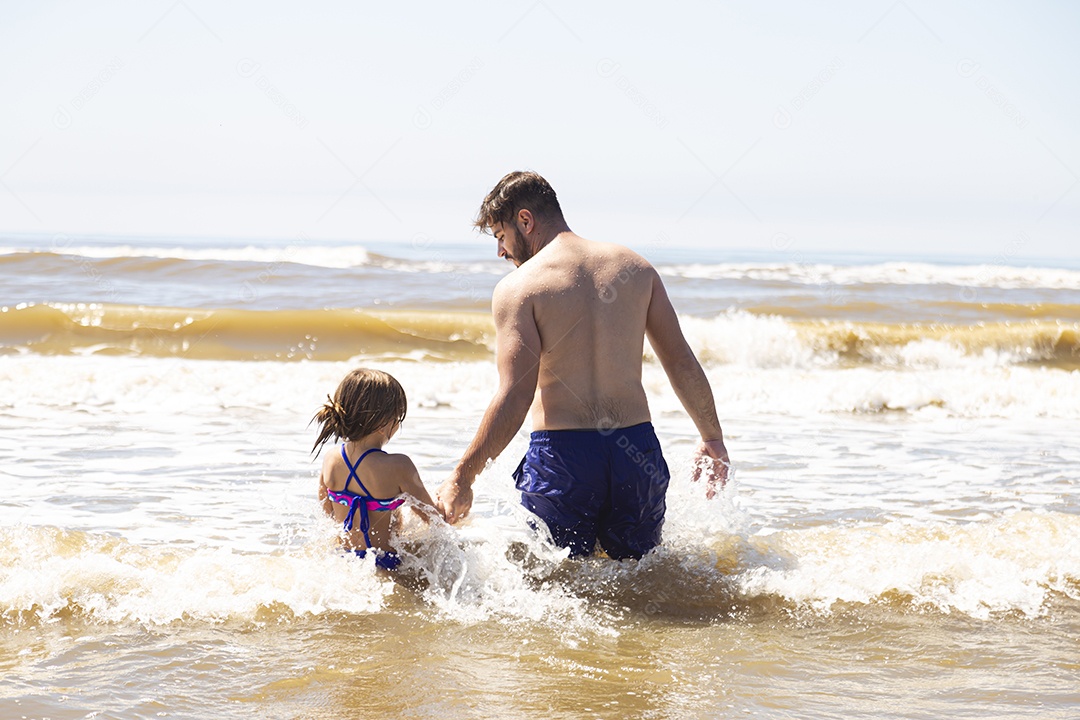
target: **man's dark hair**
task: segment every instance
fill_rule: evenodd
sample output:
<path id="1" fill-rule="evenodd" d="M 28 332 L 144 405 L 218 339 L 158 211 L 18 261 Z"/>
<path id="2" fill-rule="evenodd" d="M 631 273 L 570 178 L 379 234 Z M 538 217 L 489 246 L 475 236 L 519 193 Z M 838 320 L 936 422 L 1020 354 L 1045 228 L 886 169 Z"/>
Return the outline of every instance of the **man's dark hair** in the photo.
<path id="1" fill-rule="evenodd" d="M 473 225 L 482 232 L 488 231 L 496 224 L 512 224 L 519 210 L 528 209 L 539 219 L 562 219 L 562 211 L 555 192 L 543 177 L 533 171 L 514 171 L 504 176 L 487 195 L 484 199 Z"/>

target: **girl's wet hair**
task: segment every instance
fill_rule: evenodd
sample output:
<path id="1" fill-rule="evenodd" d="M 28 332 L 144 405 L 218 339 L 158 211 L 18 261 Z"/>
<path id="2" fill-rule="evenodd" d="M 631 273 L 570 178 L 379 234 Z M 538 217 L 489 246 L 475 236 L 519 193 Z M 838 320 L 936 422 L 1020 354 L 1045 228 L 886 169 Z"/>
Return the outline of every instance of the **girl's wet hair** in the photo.
<path id="1" fill-rule="evenodd" d="M 403 422 L 406 416 L 407 404 L 405 392 L 399 382 L 389 374 L 379 370 L 359 368 L 346 375 L 337 388 L 333 397 L 327 396 L 327 401 L 316 413 L 312 420 L 322 426 L 312 450 L 313 454 L 332 438 L 339 438 L 347 441 L 359 439 L 389 424 Z"/>

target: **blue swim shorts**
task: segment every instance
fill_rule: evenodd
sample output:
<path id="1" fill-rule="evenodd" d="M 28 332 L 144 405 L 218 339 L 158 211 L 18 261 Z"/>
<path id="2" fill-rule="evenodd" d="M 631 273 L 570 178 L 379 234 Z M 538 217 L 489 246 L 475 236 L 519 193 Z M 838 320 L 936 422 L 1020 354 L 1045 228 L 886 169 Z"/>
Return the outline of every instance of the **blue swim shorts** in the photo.
<path id="1" fill-rule="evenodd" d="M 546 523 L 556 545 L 570 548 L 572 556 L 591 555 L 598 540 L 605 553 L 614 559 L 638 558 L 660 543 L 666 507 L 665 500 L 670 474 L 651 423 L 646 422 L 626 428 L 610 430 L 561 430 L 532 432 L 529 448 L 514 474 L 516 486 L 521 492 L 522 504 Z"/>

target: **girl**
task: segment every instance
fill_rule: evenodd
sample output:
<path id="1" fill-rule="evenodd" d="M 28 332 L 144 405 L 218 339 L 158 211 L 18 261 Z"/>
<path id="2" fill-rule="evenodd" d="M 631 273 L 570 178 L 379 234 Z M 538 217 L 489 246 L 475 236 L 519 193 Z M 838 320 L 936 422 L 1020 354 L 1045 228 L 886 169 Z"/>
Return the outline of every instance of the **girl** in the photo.
<path id="1" fill-rule="evenodd" d="M 431 507 L 435 504 L 421 481 L 417 469 L 408 456 L 401 454 L 388 454 L 381 449 L 397 432 L 406 415 L 407 403 L 403 388 L 395 378 L 380 370 L 358 369 L 352 371 L 341 381 L 333 397 L 319 409 L 313 419 L 322 426 L 312 451 L 316 453 L 332 436 L 344 440 L 338 453 L 332 453 L 324 460 L 319 477 L 318 496 L 325 512 L 343 525 L 343 545 L 363 558 L 369 548 L 375 550 L 377 566 L 392 570 L 401 563 L 390 542 L 392 522 L 395 512 L 406 500 L 399 495 L 408 494 Z"/>

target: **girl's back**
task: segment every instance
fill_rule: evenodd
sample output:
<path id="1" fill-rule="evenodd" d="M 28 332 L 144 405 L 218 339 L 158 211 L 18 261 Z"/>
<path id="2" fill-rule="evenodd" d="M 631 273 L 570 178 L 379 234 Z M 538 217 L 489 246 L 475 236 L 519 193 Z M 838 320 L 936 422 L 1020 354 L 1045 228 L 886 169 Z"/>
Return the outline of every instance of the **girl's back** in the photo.
<path id="1" fill-rule="evenodd" d="M 394 514 L 388 506 L 403 492 L 402 471 L 415 468 L 407 456 L 387 453 L 378 448 L 364 448 L 353 442 L 346 442 L 335 452 L 326 454 L 320 479 L 322 488 L 321 494 L 324 509 L 339 523 L 344 524 L 353 513 L 352 529 L 346 532 L 345 545 L 352 550 L 362 550 L 367 547 L 362 526 L 363 515 L 367 516 L 367 529 L 371 547 L 386 551 L 392 550 L 389 540 Z M 354 499 L 367 507 L 353 509 Z"/>

